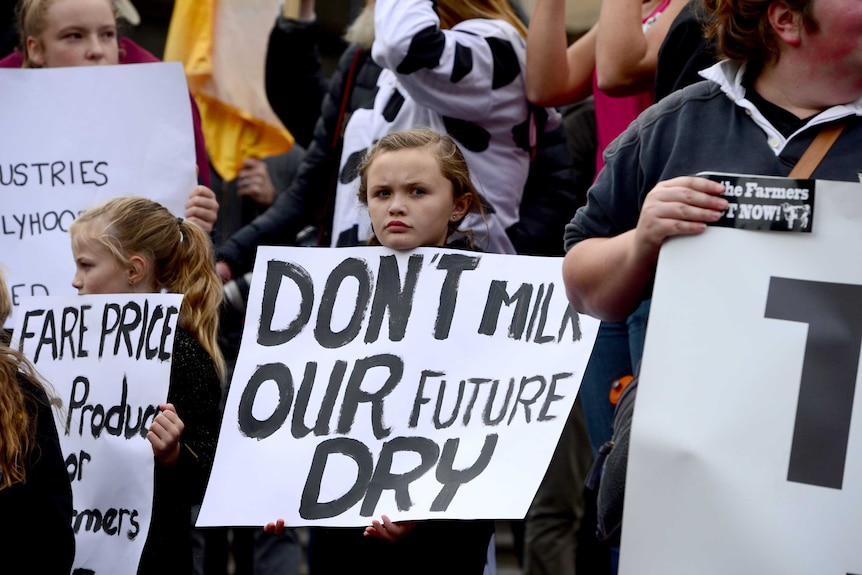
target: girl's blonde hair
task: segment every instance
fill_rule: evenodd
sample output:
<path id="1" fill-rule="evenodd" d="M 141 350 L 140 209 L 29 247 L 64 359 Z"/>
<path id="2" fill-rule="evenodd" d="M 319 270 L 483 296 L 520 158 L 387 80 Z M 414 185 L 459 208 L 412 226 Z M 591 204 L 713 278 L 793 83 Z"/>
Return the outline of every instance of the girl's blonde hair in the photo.
<path id="1" fill-rule="evenodd" d="M 442 174 L 453 185 L 453 200 L 465 196 L 470 198 L 467 213 L 471 211 L 479 213 L 484 218 L 484 211 L 480 196 L 471 180 L 468 166 L 463 153 L 451 137 L 428 128 L 420 128 L 389 133 L 376 142 L 368 151 L 359 167 L 360 179 L 358 197 L 361 203 L 368 205 L 368 189 L 367 172 L 374 159 L 382 153 L 426 147 L 430 148 L 437 160 Z M 448 222 L 448 230 L 449 236 L 457 232 L 462 219 Z M 467 231 L 462 232 L 470 236 L 470 243 L 472 248 L 472 233 Z M 371 243 L 377 245 L 377 238 L 372 236 Z"/>
<path id="2" fill-rule="evenodd" d="M 441 22 L 441 28 L 448 29 L 463 21 L 473 19 L 498 19 L 510 23 L 525 39 L 527 35 L 527 28 L 510 5 L 508 0 L 437 0 L 437 9 Z"/>
<path id="3" fill-rule="evenodd" d="M 15 11 L 17 28 L 19 39 L 19 46 L 23 56 L 22 67 L 27 68 L 36 67 L 29 58 L 29 52 L 27 48 L 27 37 L 40 39 L 47 25 L 47 12 L 53 0 L 19 0 Z M 116 19 L 119 16 L 115 0 L 106 0 L 110 5 Z"/>
<path id="4" fill-rule="evenodd" d="M 527 35 L 527 28 L 507 0 L 438 0 L 437 9 L 440 19 L 440 28 L 445 29 L 450 29 L 462 21 L 476 18 L 504 20 L 512 25 L 525 39 Z M 347 29 L 344 36 L 344 40 L 351 44 L 356 44 L 365 49 L 371 49 L 374 39 L 374 3 L 366 3 L 365 7 Z"/>
<path id="5" fill-rule="evenodd" d="M 35 446 L 36 421 L 26 403 L 33 400 L 25 395 L 18 382 L 19 377 L 28 378 L 36 387 L 41 387 L 41 383 L 29 361 L 19 352 L 9 347 L 4 335 L 0 340 L 0 490 L 26 481 L 26 465 Z M 0 331 L 11 310 L 11 300 L 5 280 L 0 269 Z"/>
<path id="6" fill-rule="evenodd" d="M 99 242 L 122 264 L 127 265 L 132 255 L 144 256 L 153 266 L 153 275 L 157 288 L 184 295 L 180 312 L 180 325 L 191 333 L 212 358 L 219 376 L 223 381 L 225 373 L 224 360 L 217 342 L 219 310 L 223 297 L 222 283 L 215 271 L 213 249 L 209 236 L 197 225 L 176 217 L 160 204 L 149 199 L 137 197 L 118 197 L 107 201 L 80 214 L 69 228 L 73 243 L 86 238 Z"/>

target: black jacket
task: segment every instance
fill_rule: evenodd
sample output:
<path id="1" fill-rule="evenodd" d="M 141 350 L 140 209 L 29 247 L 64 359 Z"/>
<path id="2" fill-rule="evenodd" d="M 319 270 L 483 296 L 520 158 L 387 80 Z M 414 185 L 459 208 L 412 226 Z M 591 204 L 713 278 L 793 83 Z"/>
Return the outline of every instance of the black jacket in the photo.
<path id="1" fill-rule="evenodd" d="M 0 490 L 0 549 L 6 558 L 2 572 L 11 574 L 36 573 L 50 575 L 69 574 L 73 564 L 75 545 L 72 523 L 72 490 L 50 404 L 44 391 L 19 374 L 18 382 L 24 395 L 28 415 L 35 420 L 35 443 L 28 459 L 26 482 Z"/>

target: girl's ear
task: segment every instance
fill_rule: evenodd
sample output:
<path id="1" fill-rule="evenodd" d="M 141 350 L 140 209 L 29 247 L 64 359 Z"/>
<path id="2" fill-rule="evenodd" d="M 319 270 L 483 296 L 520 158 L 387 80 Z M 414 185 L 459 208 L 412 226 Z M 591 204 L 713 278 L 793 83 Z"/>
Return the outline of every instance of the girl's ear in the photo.
<path id="1" fill-rule="evenodd" d="M 32 65 L 36 67 L 44 67 L 45 63 L 45 58 L 42 43 L 32 36 L 28 36 L 26 42 L 27 58 Z"/>
<path id="2" fill-rule="evenodd" d="M 792 46 L 798 46 L 801 41 L 803 26 L 802 14 L 791 9 L 786 2 L 780 0 L 771 3 L 768 7 L 767 12 L 767 16 L 770 24 L 778 38 L 784 42 Z"/>
<path id="3" fill-rule="evenodd" d="M 150 274 L 149 263 L 145 258 L 139 255 L 132 255 L 129 259 L 126 269 L 127 278 L 129 285 L 133 288 L 140 288 L 145 291 L 149 291 L 148 279 Z"/>
<path id="4" fill-rule="evenodd" d="M 467 213 L 472 204 L 473 196 L 466 194 L 459 197 L 454 200 L 453 209 L 451 215 L 451 219 L 454 221 L 460 221 Z"/>

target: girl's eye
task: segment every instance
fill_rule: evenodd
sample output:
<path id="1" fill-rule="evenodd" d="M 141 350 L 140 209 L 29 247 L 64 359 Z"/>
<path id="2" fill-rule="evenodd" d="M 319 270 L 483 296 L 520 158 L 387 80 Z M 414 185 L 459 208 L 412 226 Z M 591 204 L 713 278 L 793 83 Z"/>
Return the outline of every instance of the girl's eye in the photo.
<path id="1" fill-rule="evenodd" d="M 103 38 L 110 39 L 112 39 L 116 37 L 116 32 L 112 30 L 111 31 L 107 31 L 102 34 Z"/>
<path id="2" fill-rule="evenodd" d="M 425 195 L 426 193 L 425 189 L 419 188 L 415 188 L 412 190 L 412 194 L 418 196 Z"/>
<path id="3" fill-rule="evenodd" d="M 390 196 L 390 191 L 385 189 L 379 189 L 381 190 L 377 190 L 373 193 L 373 197 L 375 197 L 386 198 Z"/>
<path id="4" fill-rule="evenodd" d="M 72 40 L 77 40 L 82 38 L 81 34 L 77 32 L 73 32 L 66 34 L 65 38 Z"/>

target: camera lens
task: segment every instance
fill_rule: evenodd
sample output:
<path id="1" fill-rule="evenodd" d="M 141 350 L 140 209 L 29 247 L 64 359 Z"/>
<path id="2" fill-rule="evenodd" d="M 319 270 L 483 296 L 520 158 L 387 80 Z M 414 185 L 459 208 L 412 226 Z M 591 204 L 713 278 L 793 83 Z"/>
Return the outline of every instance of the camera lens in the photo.
<path id="1" fill-rule="evenodd" d="M 224 295 L 227 302 L 233 309 L 241 314 L 245 313 L 252 274 L 253 273 L 249 272 L 244 275 L 234 280 L 229 282 L 224 285 Z"/>

